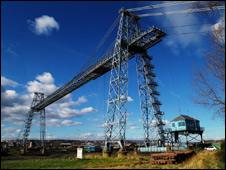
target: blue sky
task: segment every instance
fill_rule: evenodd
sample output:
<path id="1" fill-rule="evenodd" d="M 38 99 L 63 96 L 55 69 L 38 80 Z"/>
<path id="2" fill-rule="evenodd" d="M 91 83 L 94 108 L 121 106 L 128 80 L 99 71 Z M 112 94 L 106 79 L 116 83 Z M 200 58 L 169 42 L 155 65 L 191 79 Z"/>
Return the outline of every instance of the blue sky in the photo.
<path id="1" fill-rule="evenodd" d="M 121 7 L 130 8 L 160 3 L 162 2 L 57 2 L 33 2 L 2 2 L 1 7 L 1 26 L 2 34 L 1 45 L 1 60 L 2 92 L 1 96 L 4 100 L 1 111 L 1 130 L 2 138 L 16 137 L 22 128 L 25 112 L 29 107 L 32 100 L 32 93 L 36 90 L 41 90 L 50 93 L 74 77 L 87 62 L 105 33 L 118 15 L 118 11 Z M 176 15 L 141 18 L 142 27 L 155 25 L 167 33 L 163 41 L 149 50 L 149 54 L 153 56 L 159 91 L 162 105 L 161 110 L 165 112 L 164 120 L 170 121 L 180 114 L 186 114 L 200 120 L 201 126 L 205 127 L 204 139 L 217 139 L 224 138 L 225 124 L 221 119 L 212 117 L 214 110 L 195 104 L 194 99 L 196 94 L 193 83 L 195 70 L 203 68 L 203 60 L 205 56 L 213 47 L 210 37 L 211 30 L 216 23 L 220 22 L 223 15 L 220 11 L 211 15 L 206 13 Z M 104 115 L 106 111 L 106 104 L 110 72 L 103 76 L 85 85 L 57 103 L 46 108 L 47 120 L 47 138 L 102 138 L 103 132 Z M 136 138 L 143 139 L 143 133 L 137 83 L 135 60 L 130 60 L 129 65 L 129 95 L 132 99 L 128 104 L 128 122 L 126 135 L 128 139 Z M 39 137 L 39 118 L 37 114 L 30 136 L 34 138 Z M 174 10 L 179 8 L 175 7 L 161 10 Z M 176 27 L 183 25 L 192 25 L 194 26 Z M 113 34 L 108 42 L 115 38 Z M 192 34 L 182 34 L 180 33 L 193 32 Z M 47 29 L 45 22 L 49 24 Z M 107 44 L 102 48 L 107 48 Z"/>

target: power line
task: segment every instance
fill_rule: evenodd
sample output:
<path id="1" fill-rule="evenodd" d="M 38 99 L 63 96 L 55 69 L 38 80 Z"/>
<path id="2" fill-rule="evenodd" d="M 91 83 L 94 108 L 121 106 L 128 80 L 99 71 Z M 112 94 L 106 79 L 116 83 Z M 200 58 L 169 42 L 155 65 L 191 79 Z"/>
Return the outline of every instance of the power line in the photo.
<path id="1" fill-rule="evenodd" d="M 119 20 L 119 14 L 118 16 L 108 30 L 103 37 L 100 42 L 97 46 L 95 50 L 95 54 L 105 42 L 106 40 L 110 35 L 116 26 Z"/>
<path id="2" fill-rule="evenodd" d="M 166 26 L 164 27 L 158 26 L 162 29 L 160 30 L 167 30 L 168 28 L 179 28 L 186 27 L 201 26 L 209 26 L 214 24 L 212 23 L 202 23 L 200 24 L 197 23 L 193 24 L 184 25 L 170 26 Z M 195 31 L 191 32 L 179 33 L 175 33 L 175 35 L 178 34 L 184 34 L 199 33 L 197 32 L 193 32 Z M 201 33 L 206 33 L 210 31 L 208 30 L 204 31 L 198 31 Z M 174 31 L 178 31 L 179 30 L 175 29 Z M 168 32 L 167 35 L 169 35 Z M 168 31 L 164 31 L 166 32 Z"/>
<path id="3" fill-rule="evenodd" d="M 187 27 L 195 26 L 199 26 L 203 25 L 201 26 L 206 25 L 212 25 L 212 23 L 203 23 L 199 24 L 198 23 L 194 24 L 183 25 L 171 26 L 161 27 L 162 29 L 173 28 Z"/>
<path id="4" fill-rule="evenodd" d="M 183 1 L 185 2 L 181 1 L 183 2 L 173 2 L 158 4 L 154 5 L 150 5 L 142 7 L 133 8 L 129 9 L 126 10 L 130 12 L 145 10 L 150 9 L 154 9 L 166 7 L 177 5 L 187 4 L 192 3 L 198 3 L 198 1 Z"/>
<path id="5" fill-rule="evenodd" d="M 186 34 L 190 35 L 188 34 L 194 34 L 205 33 L 209 33 L 209 31 L 199 31 L 195 32 L 187 32 L 179 33 L 175 33 L 167 34 L 167 36 L 171 36 L 182 35 L 188 35 Z"/>
<path id="6" fill-rule="evenodd" d="M 209 7 L 202 8 L 190 9 L 181 10 L 173 11 L 168 11 L 164 12 L 152 13 L 143 14 L 137 15 L 140 17 L 156 16 L 168 15 L 179 14 L 193 13 L 198 12 L 204 12 L 213 10 L 217 10 L 218 8 L 218 10 L 225 9 L 225 7 L 223 6 L 216 6 L 211 8 Z"/>
<path id="7" fill-rule="evenodd" d="M 96 59 L 97 59 L 97 55 L 96 57 L 98 51 L 103 45 L 106 41 L 107 39 L 111 34 L 117 25 L 117 24 L 119 20 L 119 16 L 117 16 L 117 17 L 107 31 L 101 40 L 93 51 L 91 55 L 87 58 L 86 62 L 84 62 L 84 63 L 80 70 L 84 70 L 87 66 L 88 64 L 89 66 L 92 62 L 93 64 Z"/>

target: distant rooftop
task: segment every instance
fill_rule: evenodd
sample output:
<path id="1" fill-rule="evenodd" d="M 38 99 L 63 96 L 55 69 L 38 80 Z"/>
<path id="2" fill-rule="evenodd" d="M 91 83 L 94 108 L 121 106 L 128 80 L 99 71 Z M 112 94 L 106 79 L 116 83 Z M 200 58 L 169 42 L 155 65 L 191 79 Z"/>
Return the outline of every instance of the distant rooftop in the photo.
<path id="1" fill-rule="evenodd" d="M 198 120 L 196 119 L 195 119 L 189 116 L 185 115 L 181 115 L 172 120 L 173 121 L 186 120 Z"/>

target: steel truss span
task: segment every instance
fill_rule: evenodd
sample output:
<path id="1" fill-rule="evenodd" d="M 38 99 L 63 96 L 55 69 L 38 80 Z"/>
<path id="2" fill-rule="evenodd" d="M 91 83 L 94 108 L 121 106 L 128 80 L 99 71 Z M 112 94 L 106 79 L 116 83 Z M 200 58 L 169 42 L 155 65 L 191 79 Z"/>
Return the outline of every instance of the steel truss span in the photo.
<path id="1" fill-rule="evenodd" d="M 28 113 L 28 117 L 25 124 L 25 128 L 23 136 L 23 143 L 25 144 L 30 131 L 34 112 L 40 112 L 40 123 L 41 127 L 40 132 L 40 137 L 42 142 L 42 146 L 44 149 L 45 129 L 45 107 L 53 103 L 92 80 L 93 80 L 101 76 L 110 71 L 111 71 L 111 74 L 109 86 L 109 93 L 105 133 L 105 144 L 107 148 L 112 143 L 119 143 L 120 148 L 124 148 L 125 144 L 126 120 L 127 111 L 126 106 L 128 94 L 128 61 L 138 54 L 142 56 L 140 58 L 143 62 L 146 61 L 147 55 L 146 51 L 153 46 L 162 40 L 165 35 L 164 32 L 154 26 L 144 31 L 139 27 L 139 17 L 123 9 L 120 12 L 120 17 L 118 30 L 114 48 L 101 57 L 97 62 L 89 66 L 77 75 L 70 81 L 45 98 L 42 94 L 36 93 L 30 109 Z M 141 96 L 144 93 L 148 93 L 149 98 L 153 99 L 151 104 L 144 106 L 144 99 L 141 97 L 143 120 L 144 120 L 145 138 L 146 143 L 148 143 L 148 127 L 146 117 L 150 115 L 150 111 L 146 112 L 144 110 L 145 107 L 154 109 L 153 115 L 158 124 L 157 129 L 160 137 L 160 141 L 164 141 L 162 135 L 163 131 L 161 117 L 161 113 L 159 107 L 159 102 L 156 97 L 158 93 L 154 88 L 155 85 L 149 85 L 145 84 L 145 89 L 139 89 Z M 155 73 L 149 70 L 147 76 L 145 70 L 141 74 L 148 80 L 152 80 L 154 74 Z M 144 66 L 139 65 L 138 67 L 146 67 L 147 63 Z M 150 78 L 148 74 L 152 75 Z"/>

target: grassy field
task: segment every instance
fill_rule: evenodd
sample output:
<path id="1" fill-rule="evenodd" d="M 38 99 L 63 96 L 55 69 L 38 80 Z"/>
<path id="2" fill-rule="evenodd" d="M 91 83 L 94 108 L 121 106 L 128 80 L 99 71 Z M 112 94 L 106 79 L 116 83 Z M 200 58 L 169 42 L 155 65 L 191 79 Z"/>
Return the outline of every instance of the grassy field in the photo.
<path id="1" fill-rule="evenodd" d="M 191 158 L 184 162 L 179 164 L 165 165 L 151 165 L 149 162 L 150 156 L 135 156 L 132 154 L 130 154 L 126 157 L 120 158 L 114 157 L 104 158 L 99 154 L 87 154 L 83 160 L 79 160 L 74 157 L 76 156 L 65 156 L 61 158 L 53 158 L 43 157 L 24 159 L 26 158 L 21 157 L 21 160 L 7 160 L 3 158 L 1 160 L 1 169 L 31 169 L 35 168 L 37 169 L 44 168 L 59 169 L 68 168 L 66 169 L 73 168 L 73 169 L 80 168 L 78 169 L 85 168 L 120 168 L 124 169 L 141 168 L 147 168 L 152 169 L 150 168 L 169 169 L 189 169 L 193 168 L 204 169 L 224 169 L 224 162 L 221 158 L 221 154 L 218 152 L 211 152 L 203 151 L 199 152 Z"/>

